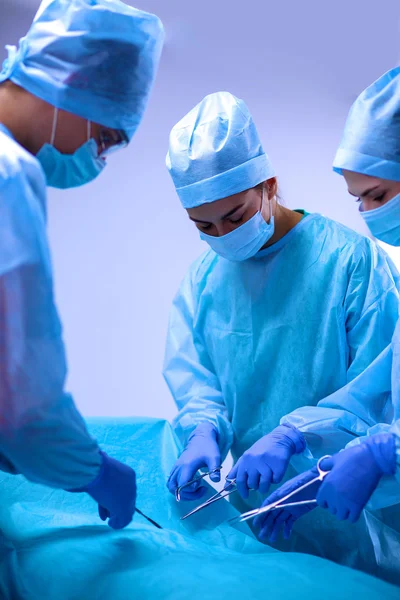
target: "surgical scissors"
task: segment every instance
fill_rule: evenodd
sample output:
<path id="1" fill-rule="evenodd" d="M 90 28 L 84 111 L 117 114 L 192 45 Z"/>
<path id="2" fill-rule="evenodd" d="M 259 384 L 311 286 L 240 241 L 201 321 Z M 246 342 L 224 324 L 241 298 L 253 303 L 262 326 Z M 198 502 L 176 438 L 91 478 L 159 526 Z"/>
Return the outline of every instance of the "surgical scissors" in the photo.
<path id="1" fill-rule="evenodd" d="M 177 488 L 176 487 L 175 496 L 177 501 L 180 502 L 181 498 L 180 493 L 182 489 L 191 485 L 192 484 L 205 478 L 205 477 L 221 471 L 222 467 L 222 466 L 217 468 L 210 471 L 204 473 L 196 477 L 182 485 Z"/>
<path id="2" fill-rule="evenodd" d="M 328 455 L 320 458 L 317 464 L 318 474 L 315 478 L 304 484 L 277 501 L 266 506 L 246 512 L 229 520 L 229 524 L 241 523 L 251 519 L 261 514 L 277 509 L 316 503 L 316 499 L 304 500 L 302 501 L 288 502 L 292 497 L 306 489 L 313 484 L 319 481 L 322 481 L 330 471 L 326 471 L 322 470 L 320 465 L 323 460 L 331 457 Z"/>
<path id="3" fill-rule="evenodd" d="M 180 518 L 184 520 L 192 515 L 218 501 L 224 498 L 237 491 L 236 484 L 236 479 L 226 479 L 227 485 L 225 485 L 223 489 L 215 494 L 205 502 L 194 509 L 187 514 Z"/>

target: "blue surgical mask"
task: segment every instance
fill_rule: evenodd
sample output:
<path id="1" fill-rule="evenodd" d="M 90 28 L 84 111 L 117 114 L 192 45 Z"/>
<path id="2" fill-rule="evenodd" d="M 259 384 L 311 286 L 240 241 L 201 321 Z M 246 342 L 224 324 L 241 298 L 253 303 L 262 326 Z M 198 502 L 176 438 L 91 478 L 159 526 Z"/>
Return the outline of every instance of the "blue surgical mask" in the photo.
<path id="1" fill-rule="evenodd" d="M 363 211 L 360 205 L 360 214 L 364 220 L 373 236 L 379 240 L 393 246 L 400 246 L 400 194 L 399 194 L 382 206 L 373 210 Z"/>
<path id="2" fill-rule="evenodd" d="M 55 108 L 55 115 L 53 125 L 53 129 L 50 144 L 45 144 L 38 153 L 36 157 L 40 162 L 46 177 L 47 186 L 63 189 L 77 187 L 85 184 L 95 179 L 106 166 L 106 162 L 98 156 L 98 147 L 96 141 L 92 139 L 90 134 L 91 124 L 88 120 L 88 141 L 72 154 L 64 154 L 58 151 L 54 146 L 54 142 L 58 112 Z"/>
<path id="3" fill-rule="evenodd" d="M 219 255 L 228 260 L 236 262 L 241 262 L 253 257 L 268 241 L 274 233 L 274 216 L 271 216 L 268 224 L 262 215 L 261 211 L 258 211 L 252 218 L 242 225 L 224 236 L 216 237 L 200 232 L 201 239 L 207 242 L 210 247 Z M 264 190 L 263 188 L 262 203 L 262 207 L 264 203 Z"/>

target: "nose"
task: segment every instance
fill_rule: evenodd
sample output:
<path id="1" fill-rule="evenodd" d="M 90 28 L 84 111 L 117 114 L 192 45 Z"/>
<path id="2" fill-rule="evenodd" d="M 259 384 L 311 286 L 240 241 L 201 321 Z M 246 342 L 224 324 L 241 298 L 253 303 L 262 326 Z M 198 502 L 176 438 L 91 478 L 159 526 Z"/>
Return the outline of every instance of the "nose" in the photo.
<path id="1" fill-rule="evenodd" d="M 216 225 L 216 229 L 219 237 L 226 235 L 237 228 L 238 227 L 234 224 L 228 221 L 224 222 L 221 222 Z"/>

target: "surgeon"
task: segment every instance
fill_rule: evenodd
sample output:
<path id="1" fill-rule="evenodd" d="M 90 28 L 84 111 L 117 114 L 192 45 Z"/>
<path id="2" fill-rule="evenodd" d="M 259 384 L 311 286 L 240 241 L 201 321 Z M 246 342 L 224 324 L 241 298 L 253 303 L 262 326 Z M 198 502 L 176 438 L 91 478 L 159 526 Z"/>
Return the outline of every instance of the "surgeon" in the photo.
<path id="1" fill-rule="evenodd" d="M 366 371 L 345 387 L 319 403 L 317 407 L 294 412 L 283 421 L 302 430 L 307 443 L 307 450 L 304 454 L 303 466 L 326 453 L 334 429 L 341 433 L 344 450 L 321 462 L 321 468 L 330 472 L 323 481 L 293 497 L 293 501 L 315 498 L 318 506 L 326 509 L 339 520 L 354 523 L 361 518 L 371 523 L 371 538 L 379 565 L 376 573 L 396 583 L 400 584 L 400 565 L 398 560 L 400 544 L 400 325 L 399 321 L 391 344 Z M 349 114 L 342 141 L 334 161 L 334 170 L 344 176 L 350 194 L 359 202 L 361 216 L 375 238 L 392 246 L 400 246 L 400 66 L 385 74 L 365 90 L 355 102 Z M 260 538 L 276 541 L 281 531 L 288 539 L 296 521 L 315 508 L 316 503 L 305 506 L 276 510 L 258 518 L 255 524 L 260 530 Z M 286 483 L 265 500 L 264 506 L 279 500 L 316 476 L 318 470 L 314 467 Z M 386 393 L 386 403 L 378 400 L 382 393 Z M 313 515 L 317 522 L 323 517 L 316 511 Z M 320 441 L 314 442 L 317 433 Z"/>
<path id="2" fill-rule="evenodd" d="M 164 375 L 180 411 L 172 424 L 184 450 L 172 470 L 168 483 L 171 493 L 191 481 L 199 469 L 214 471 L 211 479 L 218 480 L 218 469 L 230 449 L 236 464 L 229 476 L 237 480 L 238 493 L 231 499 L 240 510 L 259 507 L 271 484 L 291 475 L 289 464 L 292 457 L 302 455 L 306 448 L 306 439 L 298 427 L 279 420 L 297 408 L 316 404 L 365 370 L 390 342 L 398 316 L 398 294 L 387 256 L 368 239 L 320 215 L 286 209 L 279 203 L 276 173 L 264 149 L 246 104 L 227 92 L 209 95 L 172 129 L 167 164 L 181 202 L 209 249 L 190 268 L 173 303 L 166 349 Z M 182 500 L 198 501 L 206 491 L 198 482 L 183 488 L 180 494 Z M 316 545 L 323 545 L 316 530 Z M 306 534 L 303 547 L 309 545 Z"/>
<path id="3" fill-rule="evenodd" d="M 91 438 L 71 396 L 65 392 L 66 362 L 61 326 L 54 300 L 53 278 L 46 227 L 46 186 L 64 189 L 83 185 L 95 179 L 106 167 L 109 152 L 125 147 L 133 136 L 142 118 L 156 72 L 162 46 L 163 30 L 159 18 L 128 6 L 118 0 L 44 0 L 41 5 L 30 29 L 17 48 L 8 46 L 8 56 L 0 76 L 0 340 L 1 354 L 0 389 L 0 469 L 22 474 L 29 480 L 55 488 L 88 493 L 98 504 L 99 514 L 112 528 L 119 529 L 129 524 L 135 511 L 136 485 L 134 471 L 101 451 L 96 441 Z"/>

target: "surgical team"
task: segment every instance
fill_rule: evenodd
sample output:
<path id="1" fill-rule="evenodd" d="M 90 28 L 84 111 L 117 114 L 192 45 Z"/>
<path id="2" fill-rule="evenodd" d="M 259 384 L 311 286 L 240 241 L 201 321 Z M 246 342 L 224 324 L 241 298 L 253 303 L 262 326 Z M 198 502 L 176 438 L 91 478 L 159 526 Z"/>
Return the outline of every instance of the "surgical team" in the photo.
<path id="1" fill-rule="evenodd" d="M 280 549 L 315 554 L 400 584 L 400 367 L 399 276 L 390 259 L 374 241 L 305 208 L 290 210 L 280 203 L 278 179 L 246 104 L 226 91 L 208 95 L 172 128 L 166 163 L 182 207 L 209 248 L 187 271 L 171 309 L 163 373 L 179 411 L 172 424 L 183 450 L 166 483 L 172 495 L 182 486 L 181 501 L 200 501 L 206 490 L 200 480 L 188 485 L 202 469 L 211 472 L 212 481 L 220 481 L 219 468 L 230 451 L 235 463 L 227 478 L 235 480 L 238 492 L 230 497 L 240 512 L 271 504 L 316 478 L 318 460 L 328 476 L 313 485 L 315 504 L 288 507 L 258 515 L 253 525 L 256 536 Z M 0 240 L 0 468 L 54 488 L 90 495 L 97 504 L 100 518 L 116 530 L 127 526 L 135 515 L 136 472 L 101 451 L 65 388 L 66 363 L 61 324 L 54 300 L 53 275 L 46 226 L 46 186 L 66 189 L 90 183 L 105 169 L 109 153 L 128 146 L 142 119 L 157 71 L 165 33 L 158 17 L 135 9 L 118 0 L 43 0 L 29 31 L 16 47 L 8 46 L 8 57 L 0 74 L 0 205 L 2 229 Z M 375 239 L 400 247 L 400 66 L 388 72 L 361 93 L 351 109 L 333 166 L 360 205 L 360 214 Z"/>

